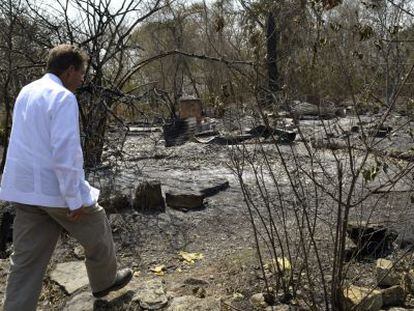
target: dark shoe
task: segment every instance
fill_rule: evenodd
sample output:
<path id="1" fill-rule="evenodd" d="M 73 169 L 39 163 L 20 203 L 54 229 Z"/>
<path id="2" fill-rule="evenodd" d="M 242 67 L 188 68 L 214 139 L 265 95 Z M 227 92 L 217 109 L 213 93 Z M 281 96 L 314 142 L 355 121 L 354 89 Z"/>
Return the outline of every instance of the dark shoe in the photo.
<path id="1" fill-rule="evenodd" d="M 98 292 L 94 292 L 93 295 L 94 297 L 99 298 L 103 297 L 109 294 L 110 292 L 118 290 L 122 288 L 127 285 L 132 278 L 133 274 L 131 269 L 127 268 L 117 271 L 116 277 L 114 282 L 113 285 L 106 289 Z"/>

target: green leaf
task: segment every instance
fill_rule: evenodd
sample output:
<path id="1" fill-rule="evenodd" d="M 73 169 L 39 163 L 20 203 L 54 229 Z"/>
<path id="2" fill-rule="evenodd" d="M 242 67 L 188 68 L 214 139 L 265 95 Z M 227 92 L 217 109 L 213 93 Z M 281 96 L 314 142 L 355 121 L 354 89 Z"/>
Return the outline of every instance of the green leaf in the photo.
<path id="1" fill-rule="evenodd" d="M 362 174 L 365 181 L 368 182 L 375 180 L 378 174 L 380 169 L 380 164 L 379 166 L 378 163 L 376 165 L 369 168 L 363 171 Z"/>

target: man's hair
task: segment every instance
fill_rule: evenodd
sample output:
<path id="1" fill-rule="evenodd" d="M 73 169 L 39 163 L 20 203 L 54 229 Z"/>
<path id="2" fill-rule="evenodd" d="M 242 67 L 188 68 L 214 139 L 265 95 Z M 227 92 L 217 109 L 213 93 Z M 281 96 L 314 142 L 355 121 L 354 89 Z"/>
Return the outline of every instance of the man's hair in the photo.
<path id="1" fill-rule="evenodd" d="M 68 44 L 62 44 L 57 46 L 50 50 L 47 62 L 47 66 L 46 71 L 57 75 L 61 74 L 72 65 L 78 70 L 85 66 L 88 61 L 88 57 L 86 53 L 78 47 Z"/>

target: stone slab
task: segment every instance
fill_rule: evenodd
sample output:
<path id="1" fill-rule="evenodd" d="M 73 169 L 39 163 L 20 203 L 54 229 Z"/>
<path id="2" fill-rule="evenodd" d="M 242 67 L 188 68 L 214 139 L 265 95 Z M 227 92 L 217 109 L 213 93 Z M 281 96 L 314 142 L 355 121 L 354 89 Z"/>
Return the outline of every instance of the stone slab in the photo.
<path id="1" fill-rule="evenodd" d="M 167 311 L 190 311 L 188 310 L 197 311 L 220 311 L 221 309 L 220 305 L 220 301 L 213 298 L 214 297 L 198 298 L 193 296 L 187 295 L 189 296 L 184 296 L 178 297 L 173 299 Z"/>
<path id="2" fill-rule="evenodd" d="M 161 280 L 156 279 L 150 280 L 144 283 L 137 289 L 135 294 L 131 301 L 138 302 L 141 308 L 145 310 L 159 310 L 166 306 L 168 302 L 168 298 L 166 294 L 165 287 Z"/>
<path id="3" fill-rule="evenodd" d="M 184 209 L 192 209 L 200 207 L 203 205 L 204 196 L 203 194 L 199 192 L 177 191 L 172 190 L 167 192 L 166 193 L 166 201 L 167 205 L 173 208 Z"/>
<path id="4" fill-rule="evenodd" d="M 85 286 L 89 285 L 89 282 L 85 265 L 83 261 L 71 261 L 73 262 L 58 263 L 50 275 L 50 279 L 58 284 L 69 294 L 71 294 Z"/>

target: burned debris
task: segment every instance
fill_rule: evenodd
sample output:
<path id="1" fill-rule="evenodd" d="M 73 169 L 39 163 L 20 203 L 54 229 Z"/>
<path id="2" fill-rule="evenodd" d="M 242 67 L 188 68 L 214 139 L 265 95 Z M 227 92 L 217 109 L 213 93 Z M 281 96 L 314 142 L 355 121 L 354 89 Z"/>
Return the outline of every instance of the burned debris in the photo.
<path id="1" fill-rule="evenodd" d="M 0 259 L 7 258 L 10 254 L 10 247 L 12 243 L 13 233 L 13 221 L 15 217 L 15 213 L 13 208 L 11 206 L 7 206 L 3 205 L 0 209 Z"/>
<path id="2" fill-rule="evenodd" d="M 372 224 L 365 221 L 360 221 L 358 222 L 349 222 L 347 226 L 347 232 L 348 236 L 354 243 L 356 247 L 352 249 L 352 257 L 361 258 L 366 256 L 376 258 L 384 257 L 388 255 L 392 252 L 394 247 L 393 243 L 398 238 L 398 232 L 395 230 L 380 224 Z"/>
<path id="3" fill-rule="evenodd" d="M 252 128 L 246 128 L 236 133 L 230 133 L 226 131 L 221 132 L 216 129 L 217 124 L 217 120 L 203 116 L 202 107 L 202 103 L 200 99 L 192 98 L 183 98 L 180 102 L 179 116 L 163 126 L 164 139 L 166 147 L 177 146 L 181 145 L 188 141 L 192 141 L 205 144 L 234 145 L 245 143 L 257 139 L 262 138 L 271 143 L 275 141 L 278 143 L 292 143 L 296 137 L 296 133 L 293 131 L 275 128 L 263 125 L 259 125 Z"/>

